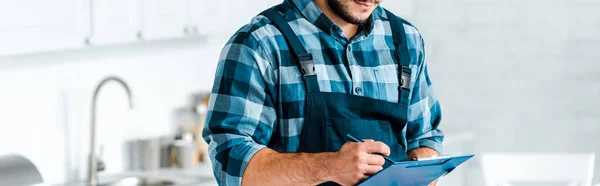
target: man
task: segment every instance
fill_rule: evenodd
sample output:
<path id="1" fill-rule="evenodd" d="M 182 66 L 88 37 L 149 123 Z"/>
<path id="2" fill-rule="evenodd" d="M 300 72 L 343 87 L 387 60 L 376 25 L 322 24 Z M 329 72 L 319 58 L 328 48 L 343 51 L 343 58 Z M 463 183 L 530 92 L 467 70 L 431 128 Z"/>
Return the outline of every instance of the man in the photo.
<path id="1" fill-rule="evenodd" d="M 282 4 L 262 13 L 241 29 L 232 37 L 222 51 L 211 97 L 206 127 L 202 136 L 208 142 L 215 177 L 220 185 L 308 185 L 329 184 L 354 185 L 381 170 L 386 165 L 382 155 L 388 156 L 396 162 L 439 155 L 442 149 L 443 134 L 438 128 L 441 117 L 440 106 L 433 92 L 426 67 L 424 45 L 421 37 L 416 28 L 378 6 L 381 0 L 287 0 Z M 362 143 L 348 142 L 345 137 L 349 133 L 368 140 Z"/>

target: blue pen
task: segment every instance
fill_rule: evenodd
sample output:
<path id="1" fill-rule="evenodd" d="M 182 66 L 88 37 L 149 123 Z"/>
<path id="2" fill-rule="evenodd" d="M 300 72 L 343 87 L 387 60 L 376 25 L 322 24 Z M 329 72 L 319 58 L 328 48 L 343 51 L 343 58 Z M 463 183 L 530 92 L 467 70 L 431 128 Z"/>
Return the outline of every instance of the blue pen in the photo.
<path id="1" fill-rule="evenodd" d="M 349 132 L 346 136 L 347 140 L 355 142 L 364 142 L 363 140 L 350 133 Z M 387 161 L 393 164 L 395 162 L 389 158 L 390 157 L 384 156 L 385 155 L 378 153 L 374 153 L 380 155 Z"/>

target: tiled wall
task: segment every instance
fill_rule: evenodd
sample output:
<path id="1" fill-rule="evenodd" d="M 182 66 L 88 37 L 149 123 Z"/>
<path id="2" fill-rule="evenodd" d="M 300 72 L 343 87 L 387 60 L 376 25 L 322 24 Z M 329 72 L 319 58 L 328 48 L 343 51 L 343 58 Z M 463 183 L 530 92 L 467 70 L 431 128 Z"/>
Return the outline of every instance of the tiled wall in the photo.
<path id="1" fill-rule="evenodd" d="M 419 0 L 415 3 L 416 10 L 408 18 L 422 31 L 427 47 L 430 73 L 443 109 L 443 128 L 451 132 L 468 131 L 474 132 L 476 140 L 475 147 L 476 153 L 509 151 L 514 152 L 594 152 L 600 155 L 600 66 L 600 11 L 600 1 L 596 0 Z M 600 166 L 596 166 L 595 183 L 600 182 Z M 482 185 L 481 180 L 475 179 L 471 185 Z"/>

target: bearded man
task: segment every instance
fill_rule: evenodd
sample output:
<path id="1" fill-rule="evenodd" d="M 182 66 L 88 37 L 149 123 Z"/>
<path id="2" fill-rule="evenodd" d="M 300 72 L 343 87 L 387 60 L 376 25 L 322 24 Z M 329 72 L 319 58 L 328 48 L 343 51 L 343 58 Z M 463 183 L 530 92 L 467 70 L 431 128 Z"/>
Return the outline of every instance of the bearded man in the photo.
<path id="1" fill-rule="evenodd" d="M 380 6 L 381 0 L 285 0 L 283 3 L 267 10 L 252 19 L 251 23 L 242 27 L 223 48 L 217 70 L 209 106 L 209 112 L 203 134 L 208 144 L 215 178 L 220 185 L 355 185 L 389 165 L 384 156 L 393 161 L 404 161 L 439 155 L 442 151 L 443 132 L 438 129 L 441 119 L 440 106 L 432 88 L 426 65 L 424 43 L 420 34 L 414 26 Z M 366 140 L 351 140 L 346 137 L 352 135 Z"/>

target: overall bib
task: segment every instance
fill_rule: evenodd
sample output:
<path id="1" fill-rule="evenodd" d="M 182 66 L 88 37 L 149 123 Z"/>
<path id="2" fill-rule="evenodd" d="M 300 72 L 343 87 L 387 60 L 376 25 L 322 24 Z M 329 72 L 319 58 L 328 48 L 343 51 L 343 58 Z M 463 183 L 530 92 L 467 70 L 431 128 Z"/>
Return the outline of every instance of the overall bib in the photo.
<path id="1" fill-rule="evenodd" d="M 314 65 L 311 54 L 306 51 L 299 39 L 280 13 L 294 6 L 287 1 L 261 13 L 272 21 L 285 38 L 296 59 L 299 69 L 302 73 L 307 94 L 306 98 L 304 122 L 300 136 L 299 152 L 315 153 L 320 152 L 334 152 L 339 150 L 346 141 L 345 136 L 350 133 L 364 139 L 372 139 L 387 144 L 391 150 L 390 158 L 395 161 L 404 161 L 408 159 L 406 148 L 402 142 L 403 138 L 402 131 L 407 122 L 407 111 L 409 103 L 410 83 L 411 72 L 409 66 L 409 58 L 403 24 L 405 22 L 386 10 L 394 35 L 394 43 L 396 47 L 395 55 L 396 61 L 399 61 L 398 78 L 400 84 L 399 88 L 399 102 L 396 103 L 343 93 L 320 92 Z M 328 182 L 327 185 L 337 185 L 332 182 Z"/>

